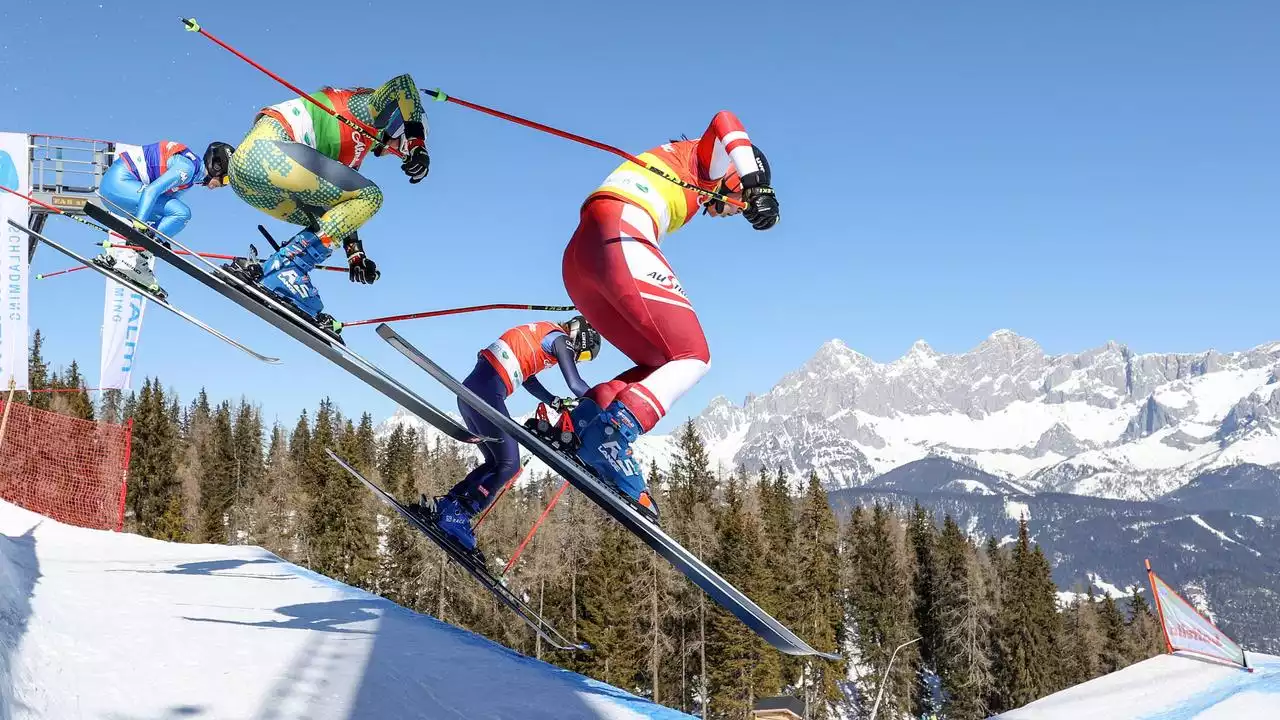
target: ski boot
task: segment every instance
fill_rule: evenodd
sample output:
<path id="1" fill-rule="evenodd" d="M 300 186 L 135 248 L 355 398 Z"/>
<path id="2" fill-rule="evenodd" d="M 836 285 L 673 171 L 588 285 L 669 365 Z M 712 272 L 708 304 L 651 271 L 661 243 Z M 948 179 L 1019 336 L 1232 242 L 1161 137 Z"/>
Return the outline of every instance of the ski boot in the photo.
<path id="1" fill-rule="evenodd" d="M 408 508 L 424 522 L 437 528 L 454 544 L 466 554 L 474 557 L 483 564 L 483 556 L 478 549 L 476 540 L 471 524 L 471 519 L 475 513 L 470 511 L 469 503 L 447 495 L 436 498 L 429 498 L 423 494 L 418 502 Z"/>
<path id="2" fill-rule="evenodd" d="M 309 275 L 310 271 L 329 257 L 332 252 L 313 231 L 303 230 L 263 262 L 258 262 L 256 257 L 236 258 L 230 263 L 223 265 L 224 269 L 244 281 L 262 287 L 293 310 L 304 321 L 320 329 L 337 342 L 344 343 L 341 334 L 342 324 L 323 311 L 324 304 Z"/>
<path id="3" fill-rule="evenodd" d="M 162 301 L 167 299 L 167 293 L 157 282 L 154 273 L 155 258 L 148 250 L 137 251 L 121 247 L 109 246 L 105 251 L 91 259 L 95 264 L 132 281 L 142 287 Z"/>
<path id="4" fill-rule="evenodd" d="M 641 433 L 639 422 L 625 406 L 616 401 L 603 410 L 591 399 L 583 398 L 572 414 L 573 422 L 581 442 L 577 457 L 595 472 L 597 476 L 631 501 L 634 507 L 656 524 L 659 518 L 658 507 L 647 487 L 638 462 L 634 457 L 631 445 Z"/>

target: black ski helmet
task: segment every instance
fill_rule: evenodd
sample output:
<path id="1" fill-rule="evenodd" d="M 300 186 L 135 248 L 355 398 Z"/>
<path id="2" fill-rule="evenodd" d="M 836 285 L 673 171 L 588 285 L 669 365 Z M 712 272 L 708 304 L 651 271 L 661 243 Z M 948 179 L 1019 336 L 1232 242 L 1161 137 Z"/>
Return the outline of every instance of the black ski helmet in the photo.
<path id="1" fill-rule="evenodd" d="M 563 325 L 569 337 L 570 346 L 574 351 L 579 362 L 587 361 L 595 359 L 599 356 L 602 346 L 602 338 L 598 331 L 593 328 L 582 315 L 577 315 L 565 323 Z"/>
<path id="2" fill-rule="evenodd" d="M 215 141 L 209 144 L 203 156 L 203 161 L 206 173 L 204 184 L 208 184 L 210 180 L 216 178 L 224 185 L 228 183 L 229 165 L 231 156 L 236 149 L 227 143 Z"/>

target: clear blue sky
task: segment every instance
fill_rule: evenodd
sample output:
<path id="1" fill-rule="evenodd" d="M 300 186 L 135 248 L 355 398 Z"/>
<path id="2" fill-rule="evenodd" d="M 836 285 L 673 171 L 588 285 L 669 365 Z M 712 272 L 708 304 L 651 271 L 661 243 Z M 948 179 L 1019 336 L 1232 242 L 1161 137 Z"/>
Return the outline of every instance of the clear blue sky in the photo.
<path id="1" fill-rule="evenodd" d="M 258 107 L 288 99 L 289 92 L 201 37 L 184 32 L 176 17 L 193 13 L 210 30 L 300 86 L 375 84 L 406 70 L 421 84 L 640 151 L 681 133 L 697 134 L 722 107 L 736 111 L 772 163 L 784 221 L 770 233 L 754 233 L 743 220 L 699 218 L 663 246 L 700 312 L 713 352 L 712 372 L 672 412 L 675 419 L 697 413 L 713 395 L 763 391 L 833 336 L 881 361 L 899 356 L 918 337 L 947 353 L 966 350 L 1004 326 L 1039 340 L 1051 352 L 1075 351 L 1116 339 L 1140 351 L 1237 349 L 1280 338 L 1275 320 L 1280 202 L 1279 6 L 1276 2 L 868 3 L 490 3 L 8 2 L 0 10 L 0 128 L 132 141 L 239 142 Z M 582 199 L 617 164 L 613 157 L 449 105 L 430 105 L 432 172 L 426 182 L 410 187 L 394 161 L 371 159 L 363 169 L 386 190 L 386 207 L 361 233 L 385 273 L 377 286 L 350 286 L 343 276 L 325 274 L 317 280 L 333 314 L 345 319 L 495 301 L 563 302 L 559 261 Z M 203 384 L 217 398 L 246 394 L 287 423 L 328 393 L 349 413 L 390 414 L 392 403 L 219 297 L 161 267 L 175 302 L 286 362 L 283 367 L 262 366 L 154 308 L 146 318 L 138 372 L 162 377 L 187 399 Z M 33 323 L 47 331 L 49 358 L 60 365 L 75 356 L 96 376 L 102 281 L 85 273 L 35 283 Z M 281 236 L 290 231 L 223 191 L 187 193 L 196 217 L 182 239 L 206 251 L 240 252 L 264 221 Z M 401 324 L 401 331 L 459 374 L 469 369 L 476 350 L 529 313 L 491 313 Z M 352 328 L 347 341 L 445 406 L 453 401 L 364 328 Z M 88 250 L 91 233 L 68 221 L 51 220 L 48 232 Z M 588 380 L 602 380 L 625 365 L 616 350 L 583 369 Z M 64 266 L 52 252 L 40 252 L 36 272 Z"/>

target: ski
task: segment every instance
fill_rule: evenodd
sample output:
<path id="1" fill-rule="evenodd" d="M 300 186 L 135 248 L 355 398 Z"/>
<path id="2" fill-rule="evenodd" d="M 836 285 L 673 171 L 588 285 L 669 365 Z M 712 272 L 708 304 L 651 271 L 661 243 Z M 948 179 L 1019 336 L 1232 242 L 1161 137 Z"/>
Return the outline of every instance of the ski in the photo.
<path id="1" fill-rule="evenodd" d="M 464 569 L 502 603 L 522 618 L 527 625 L 545 641 L 560 650 L 580 651 L 589 649 L 585 644 L 575 644 L 566 639 L 551 625 L 472 556 L 462 552 L 435 527 L 421 520 L 385 490 L 366 478 L 327 447 L 325 452 L 345 470 L 360 481 L 385 503 L 394 509 L 415 528 L 442 549 L 450 559 Z"/>
<path id="2" fill-rule="evenodd" d="M 280 359 L 260 353 L 230 337 L 197 318 L 176 307 L 129 278 L 106 268 L 47 237 L 9 219 L 9 225 L 23 232 L 38 241 L 141 295 L 145 298 L 219 339 L 263 362 L 271 364 L 278 364 Z"/>
<path id="3" fill-rule="evenodd" d="M 173 266 L 247 310 L 350 373 L 455 440 L 466 443 L 477 443 L 487 439 L 474 434 L 376 366 L 342 344 L 335 342 L 320 329 L 296 319 L 295 314 L 269 293 L 244 282 L 218 265 L 196 255 L 183 257 L 159 242 L 140 233 L 129 224 L 94 203 L 86 203 L 84 209 L 87 215 L 128 240 L 146 249 Z M 165 238 L 180 250 L 191 251 L 171 238 Z M 210 268 L 212 272 L 202 269 L 196 265 L 197 260 Z"/>
<path id="4" fill-rule="evenodd" d="M 563 455 L 541 441 L 522 425 L 486 403 L 387 325 L 382 323 L 375 329 L 381 337 L 487 419 L 513 436 L 524 447 L 567 480 L 701 588 L 717 603 L 732 613 L 757 634 L 781 652 L 792 655 L 808 655 L 838 661 L 839 655 L 817 651 L 774 618 L 640 513 L 637 508 L 572 459 Z"/>

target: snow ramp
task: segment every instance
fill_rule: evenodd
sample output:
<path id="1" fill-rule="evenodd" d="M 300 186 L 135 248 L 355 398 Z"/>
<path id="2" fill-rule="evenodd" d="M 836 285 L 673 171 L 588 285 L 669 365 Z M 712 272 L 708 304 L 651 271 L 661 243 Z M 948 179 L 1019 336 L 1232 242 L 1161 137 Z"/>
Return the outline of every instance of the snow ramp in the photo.
<path id="1" fill-rule="evenodd" d="M 689 717 L 596 681 L 521 655 L 493 642 L 288 563 L 261 548 L 167 543 L 131 535 L 71 527 L 0 501 L 0 720 L 68 719 L 119 720 L 193 719 L 314 720 L 357 718 L 605 718 L 622 720 Z"/>
<path id="2" fill-rule="evenodd" d="M 1187 655 L 1162 655 L 1046 697 L 996 717 L 1005 720 L 1193 720 L 1262 720 L 1280 718 L 1280 657 L 1247 652 L 1248 663 L 1255 671 L 1248 672 L 1239 667 Z"/>

